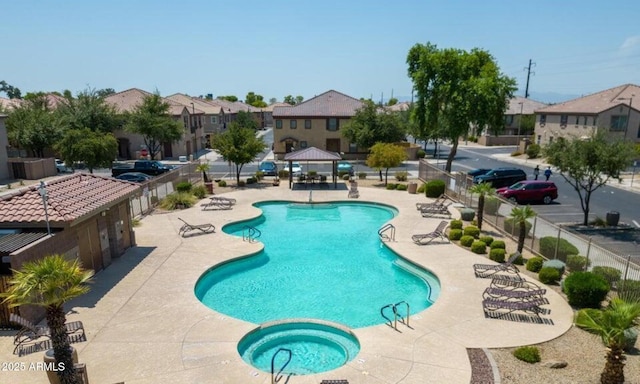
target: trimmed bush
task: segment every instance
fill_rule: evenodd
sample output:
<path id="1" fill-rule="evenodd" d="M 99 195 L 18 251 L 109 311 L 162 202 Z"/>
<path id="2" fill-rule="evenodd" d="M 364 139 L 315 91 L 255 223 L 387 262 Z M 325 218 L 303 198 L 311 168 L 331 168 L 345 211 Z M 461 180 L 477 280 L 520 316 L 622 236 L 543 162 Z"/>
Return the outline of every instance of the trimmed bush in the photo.
<path id="1" fill-rule="evenodd" d="M 497 213 L 501 203 L 499 199 L 495 197 L 489 197 L 485 199 L 484 208 L 484 213 L 488 214 L 489 215 L 494 215 Z"/>
<path id="2" fill-rule="evenodd" d="M 428 182 L 427 181 L 425 188 L 425 193 L 426 197 L 431 198 L 436 198 L 444 194 L 445 190 L 445 182 L 442 180 L 432 180 Z"/>
<path id="3" fill-rule="evenodd" d="M 366 179 L 367 175 L 367 173 L 365 172 L 359 172 L 358 174 L 358 178 L 361 179 Z"/>
<path id="4" fill-rule="evenodd" d="M 191 192 L 192 188 L 193 187 L 191 183 L 187 181 L 183 181 L 176 184 L 176 191 L 184 193 Z"/>
<path id="5" fill-rule="evenodd" d="M 533 143 L 527 147 L 526 152 L 529 159 L 533 159 L 538 157 L 540 153 L 541 149 L 540 145 Z"/>
<path id="6" fill-rule="evenodd" d="M 474 253 L 479 254 L 486 254 L 486 245 L 484 242 L 477 240 L 476 240 L 472 243 L 471 247 L 471 251 Z"/>
<path id="7" fill-rule="evenodd" d="M 396 189 L 397 190 L 402 191 L 406 191 L 408 189 L 408 185 L 406 184 L 397 184 Z"/>
<path id="8" fill-rule="evenodd" d="M 464 228 L 464 235 L 472 236 L 475 239 L 479 238 L 480 232 L 479 228 L 475 226 L 469 225 Z"/>
<path id="9" fill-rule="evenodd" d="M 397 171 L 395 174 L 395 179 L 398 181 L 407 181 L 408 176 L 408 172 L 406 171 Z"/>
<path id="10" fill-rule="evenodd" d="M 289 172 L 286 170 L 279 170 L 278 173 L 278 177 L 281 179 L 288 179 L 289 177 Z"/>
<path id="11" fill-rule="evenodd" d="M 196 200 L 195 196 L 190 193 L 184 192 L 175 192 L 168 195 L 160 201 L 160 207 L 164 209 L 171 210 L 187 208 L 191 207 L 195 204 Z"/>
<path id="12" fill-rule="evenodd" d="M 395 190 L 396 188 L 396 184 L 392 183 L 389 183 L 384 187 L 388 190 Z"/>
<path id="13" fill-rule="evenodd" d="M 566 265 L 568 269 L 572 272 L 585 271 L 590 264 L 590 259 L 589 261 L 587 257 L 578 255 L 568 255 L 567 258 Z"/>
<path id="14" fill-rule="evenodd" d="M 491 247 L 491 245 L 494 241 L 493 237 L 489 236 L 481 236 L 480 235 L 479 240 L 484 242 L 487 246 Z"/>
<path id="15" fill-rule="evenodd" d="M 468 208 L 464 208 L 460 210 L 461 215 L 461 219 L 465 221 L 471 221 L 473 220 L 475 216 L 475 211 L 472 209 Z"/>
<path id="16" fill-rule="evenodd" d="M 504 249 L 496 248 L 492 249 L 490 249 L 489 255 L 489 259 L 490 259 L 499 263 L 504 263 L 505 261 L 505 255 L 506 253 Z"/>
<path id="17" fill-rule="evenodd" d="M 543 265 L 544 259 L 541 257 L 534 257 L 530 259 L 529 259 L 526 264 L 526 269 L 529 271 L 536 273 L 540 271 Z"/>
<path id="18" fill-rule="evenodd" d="M 525 260 L 521 253 L 520 256 L 516 258 L 513 264 L 518 265 L 523 265 L 525 264 Z M 513 254 L 510 254 L 509 257 L 513 256 Z"/>
<path id="19" fill-rule="evenodd" d="M 519 234 L 520 228 L 519 223 L 515 223 L 515 227 L 514 224 L 514 219 L 511 217 L 506 217 L 503 223 L 503 227 L 505 231 L 506 232 L 510 234 L 517 235 Z M 525 226 L 526 236 L 530 232 L 533 225 L 531 222 L 527 221 L 525 222 Z"/>
<path id="20" fill-rule="evenodd" d="M 601 303 L 605 298 L 610 289 L 610 285 L 603 277 L 590 272 L 573 272 L 564 280 L 563 291 L 567 296 L 569 304 L 578 308 L 600 308 Z"/>
<path id="21" fill-rule="evenodd" d="M 606 266 L 596 266 L 592 268 L 592 273 L 602 277 L 612 286 L 616 284 L 621 278 L 621 271 L 615 268 Z"/>
<path id="22" fill-rule="evenodd" d="M 249 177 L 248 179 L 247 177 L 246 184 L 253 184 L 257 183 L 257 179 L 254 177 Z"/>
<path id="23" fill-rule="evenodd" d="M 565 263 L 559 260 L 547 260 L 543 262 L 543 268 L 548 267 L 554 268 L 557 269 L 561 277 L 564 274 L 565 270 Z"/>
<path id="24" fill-rule="evenodd" d="M 218 183 L 218 186 L 221 187 L 226 187 L 227 185 L 226 181 L 222 180 L 221 179 Z"/>
<path id="25" fill-rule="evenodd" d="M 504 241 L 502 240 L 495 240 L 491 243 L 490 247 L 493 249 L 506 249 L 506 245 Z"/>
<path id="26" fill-rule="evenodd" d="M 533 346 L 524 346 L 516 348 L 513 352 L 513 356 L 522 361 L 532 364 L 536 363 L 541 361 L 540 353 L 537 347 Z"/>
<path id="27" fill-rule="evenodd" d="M 463 224 L 462 220 L 454 219 L 450 221 L 450 223 L 449 227 L 452 229 L 461 229 L 463 228 Z"/>
<path id="28" fill-rule="evenodd" d="M 474 236 L 464 235 L 460 238 L 460 243 L 462 246 L 469 247 L 472 245 L 475 240 Z"/>
<path id="29" fill-rule="evenodd" d="M 565 239 L 548 236 L 540 239 L 540 253 L 544 256 L 549 259 L 558 259 L 564 262 L 566 262 L 568 255 L 575 255 L 580 254 L 578 250 L 575 246 Z M 557 256 L 556 253 L 556 247 L 557 249 Z"/>
<path id="30" fill-rule="evenodd" d="M 424 158 L 426 156 L 426 152 L 424 150 L 420 149 L 416 152 L 416 155 L 419 160 L 420 159 Z"/>
<path id="31" fill-rule="evenodd" d="M 449 240 L 460 240 L 463 235 L 463 233 L 462 229 L 450 229 L 449 232 Z"/>
<path id="32" fill-rule="evenodd" d="M 538 278 L 542 283 L 547 284 L 553 284 L 557 283 L 560 279 L 561 276 L 559 272 L 556 268 L 543 266 L 539 272 L 538 277 Z"/>
<path id="33" fill-rule="evenodd" d="M 202 185 L 198 185 L 198 186 L 193 187 L 192 192 L 195 197 L 199 199 L 203 199 L 207 194 L 206 188 Z"/>
<path id="34" fill-rule="evenodd" d="M 244 187 L 246 185 L 246 181 L 244 180 L 239 180 L 237 186 L 240 187 Z"/>

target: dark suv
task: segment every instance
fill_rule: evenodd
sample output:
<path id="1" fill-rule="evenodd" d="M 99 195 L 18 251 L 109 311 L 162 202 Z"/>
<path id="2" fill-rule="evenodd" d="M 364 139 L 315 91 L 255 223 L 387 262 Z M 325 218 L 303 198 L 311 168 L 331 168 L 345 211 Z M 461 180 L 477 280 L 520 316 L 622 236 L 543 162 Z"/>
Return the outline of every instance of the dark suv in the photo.
<path id="1" fill-rule="evenodd" d="M 275 162 L 271 161 L 265 161 L 260 163 L 259 167 L 259 171 L 264 172 L 262 173 L 266 176 L 277 176 L 278 174 L 278 168 Z"/>
<path id="2" fill-rule="evenodd" d="M 516 183 L 527 179 L 526 173 L 522 170 L 517 168 L 496 168 L 491 170 L 485 174 L 474 177 L 473 182 L 477 184 L 484 182 L 491 183 L 492 187 L 495 188 L 506 187 Z"/>
<path id="3" fill-rule="evenodd" d="M 558 197 L 557 188 L 553 182 L 547 181 L 525 180 L 504 188 L 499 188 L 496 192 L 503 197 L 515 203 L 519 203 L 527 201 L 541 201 L 545 204 L 549 204 Z"/>

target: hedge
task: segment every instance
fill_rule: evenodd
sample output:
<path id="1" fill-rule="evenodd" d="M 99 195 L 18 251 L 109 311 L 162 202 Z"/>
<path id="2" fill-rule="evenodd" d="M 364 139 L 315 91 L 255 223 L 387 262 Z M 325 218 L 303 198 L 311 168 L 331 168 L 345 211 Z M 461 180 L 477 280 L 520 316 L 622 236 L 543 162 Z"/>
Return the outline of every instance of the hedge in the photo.
<path id="1" fill-rule="evenodd" d="M 580 254 L 578 250 L 575 246 L 565 239 L 551 236 L 547 236 L 540 239 L 540 254 L 544 256 L 549 259 L 558 259 L 566 263 L 568 255 L 575 255 Z M 556 252 L 556 247 L 557 249 L 557 255 Z"/>

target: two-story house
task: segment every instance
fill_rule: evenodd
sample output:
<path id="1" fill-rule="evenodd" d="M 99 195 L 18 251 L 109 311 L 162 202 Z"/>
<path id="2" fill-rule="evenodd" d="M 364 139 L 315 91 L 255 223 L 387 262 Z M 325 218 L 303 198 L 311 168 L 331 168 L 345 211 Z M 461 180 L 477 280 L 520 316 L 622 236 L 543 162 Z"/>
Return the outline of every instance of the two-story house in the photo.
<path id="1" fill-rule="evenodd" d="M 640 104 L 640 86 L 632 84 L 627 84 L 561 103 L 552 105 L 536 110 L 535 137 L 535 142 L 541 145 L 545 145 L 560 137 L 571 138 L 583 138 L 590 137 L 594 132 L 602 131 L 612 138 L 617 138 L 636 142 L 640 142 L 640 112 L 638 106 L 633 104 L 634 99 Z"/>
<path id="2" fill-rule="evenodd" d="M 504 114 L 505 118 L 505 126 L 504 135 L 515 135 L 519 136 L 530 135 L 533 133 L 529 130 L 528 132 L 522 125 L 522 118 L 526 116 L 534 116 L 535 111 L 546 107 L 547 104 L 519 96 L 517 96 L 510 99 L 508 107 Z"/>

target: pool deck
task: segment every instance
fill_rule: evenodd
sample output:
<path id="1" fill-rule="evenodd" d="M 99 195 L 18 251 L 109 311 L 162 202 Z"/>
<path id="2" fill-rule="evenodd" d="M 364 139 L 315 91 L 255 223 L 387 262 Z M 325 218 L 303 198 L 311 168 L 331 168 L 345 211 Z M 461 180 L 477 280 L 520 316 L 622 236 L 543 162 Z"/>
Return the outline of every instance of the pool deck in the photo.
<path id="1" fill-rule="evenodd" d="M 137 245 L 96 276 L 90 293 L 69 303 L 67 321 L 82 320 L 86 329 L 87 341 L 75 345 L 81 362 L 86 364 L 90 382 L 96 384 L 124 383 L 131 384 L 183 383 L 271 383 L 270 374 L 260 371 L 242 361 L 236 349 L 238 341 L 257 325 L 219 314 L 200 303 L 194 294 L 194 284 L 204 271 L 220 262 L 260 251 L 261 243 L 249 243 L 223 233 L 220 228 L 227 223 L 256 216 L 261 213 L 251 203 L 267 200 L 309 201 L 309 191 L 288 189 L 283 182 L 281 186 L 232 192 L 224 195 L 238 199 L 233 209 L 202 211 L 199 205 L 186 210 L 148 215 L 135 230 Z M 411 241 L 411 235 L 433 231 L 441 219 L 421 217 L 414 203 L 428 201 L 423 195 L 361 187 L 359 201 L 380 202 L 398 207 L 399 213 L 391 222 L 397 229 L 395 241 L 387 243 L 398 254 L 434 272 L 442 283 L 441 295 L 432 307 L 411 316 L 409 329 L 400 323 L 397 331 L 385 324 L 354 330 L 362 346 L 357 357 L 337 370 L 314 375 L 292 377 L 289 383 L 319 383 L 324 379 L 348 379 L 350 384 L 405 383 L 470 383 L 471 371 L 466 348 L 500 348 L 540 343 L 559 337 L 571 327 L 573 313 L 566 301 L 551 289 L 547 290 L 548 306 L 554 325 L 535 324 L 485 318 L 481 304 L 482 293 L 491 281 L 474 277 L 472 265 L 491 261 L 453 244 L 435 242 L 420 247 Z M 12 355 L 14 332 L 1 331 L 0 336 L 0 362 L 25 363 L 25 369 L 0 374 L 2 383 L 48 383 L 45 372 L 28 369 L 30 364 L 43 361 L 43 352 L 20 356 Z M 180 237 L 177 233 L 182 224 L 178 217 L 192 224 L 213 223 L 217 233 Z M 313 202 L 347 200 L 347 190 L 313 190 Z M 293 253 L 297 243 L 308 234 L 296 234 L 290 240 Z M 335 251 L 349 253 L 348 248 Z"/>

